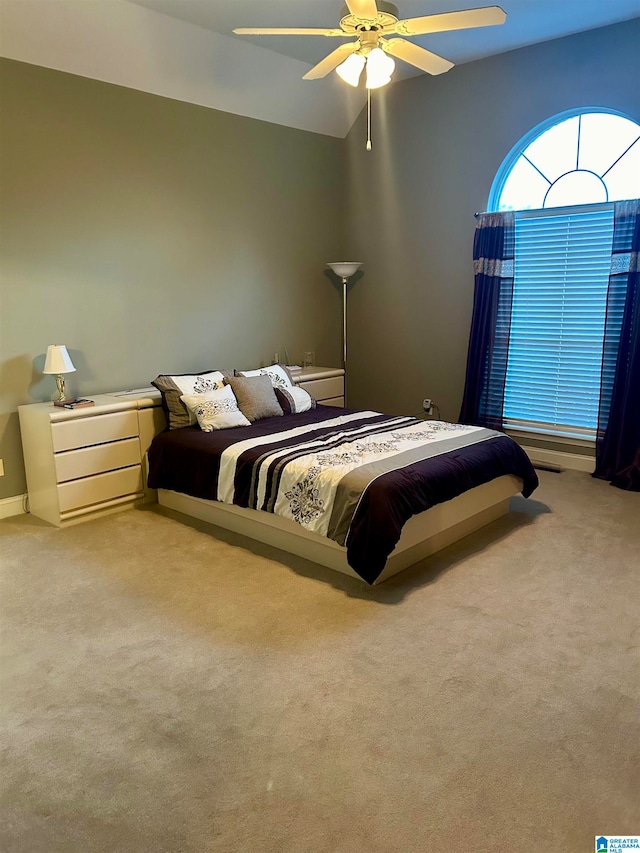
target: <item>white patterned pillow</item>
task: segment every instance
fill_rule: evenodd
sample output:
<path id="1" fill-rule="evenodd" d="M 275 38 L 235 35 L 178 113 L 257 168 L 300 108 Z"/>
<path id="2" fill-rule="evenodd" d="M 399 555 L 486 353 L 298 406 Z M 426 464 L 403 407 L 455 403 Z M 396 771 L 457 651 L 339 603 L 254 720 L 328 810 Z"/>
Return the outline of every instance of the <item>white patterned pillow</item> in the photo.
<path id="1" fill-rule="evenodd" d="M 267 367 L 249 371 L 239 371 L 237 375 L 248 377 L 262 375 L 269 376 L 280 404 L 285 414 L 302 413 L 316 407 L 316 401 L 307 391 L 294 384 L 285 368 L 278 364 L 274 364 Z"/>
<path id="2" fill-rule="evenodd" d="M 238 371 L 237 375 L 246 377 L 250 377 L 262 375 L 268 375 L 274 388 L 285 388 L 292 387 L 293 384 L 288 373 L 285 368 L 278 364 L 274 364 L 267 367 L 246 371 Z"/>
<path id="3" fill-rule="evenodd" d="M 237 401 L 230 386 L 225 386 L 204 394 L 184 395 L 180 398 L 187 408 L 197 421 L 202 431 L 207 432 L 241 426 L 249 426 L 250 422 L 239 409 Z"/>
<path id="4" fill-rule="evenodd" d="M 210 370 L 199 373 L 176 375 L 160 375 L 151 383 L 162 393 L 163 405 L 168 416 L 169 428 L 174 429 L 197 424 L 195 414 L 187 409 L 181 401 L 181 395 L 205 394 L 223 386 L 225 377 L 229 371 Z"/>

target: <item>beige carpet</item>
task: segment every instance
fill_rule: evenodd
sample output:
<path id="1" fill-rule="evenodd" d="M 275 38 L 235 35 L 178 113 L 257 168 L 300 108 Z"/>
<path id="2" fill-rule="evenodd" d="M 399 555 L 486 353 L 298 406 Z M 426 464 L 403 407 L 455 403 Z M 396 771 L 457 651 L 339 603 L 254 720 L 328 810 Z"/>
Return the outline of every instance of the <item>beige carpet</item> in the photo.
<path id="1" fill-rule="evenodd" d="M 375 590 L 271 549 L 157 510 L 134 510 L 60 531 L 25 516 L 1 522 L 4 740 L 1 851 L 11 853 L 204 853 L 215 851 L 306 853 L 402 853 L 428 851 L 513 853 L 593 851 L 595 834 L 640 833 L 640 665 L 640 495 L 621 492 L 586 475 L 541 473 L 542 485 L 531 500 L 514 499 L 512 515 Z"/>

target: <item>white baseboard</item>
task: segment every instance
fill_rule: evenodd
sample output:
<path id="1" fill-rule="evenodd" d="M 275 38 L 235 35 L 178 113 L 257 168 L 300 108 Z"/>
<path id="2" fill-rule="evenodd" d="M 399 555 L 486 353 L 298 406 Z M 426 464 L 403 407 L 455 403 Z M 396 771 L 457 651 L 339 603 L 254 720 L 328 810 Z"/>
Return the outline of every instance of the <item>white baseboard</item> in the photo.
<path id="1" fill-rule="evenodd" d="M 25 513 L 26 498 L 26 494 L 24 495 L 18 495 L 3 499 L 0 499 L 0 519 L 19 515 Z"/>
<path id="2" fill-rule="evenodd" d="M 536 447 L 521 445 L 531 460 L 534 465 L 538 463 L 557 466 L 561 468 L 581 471 L 589 473 L 593 473 L 595 466 L 595 457 L 581 454 L 576 454 L 544 449 Z"/>

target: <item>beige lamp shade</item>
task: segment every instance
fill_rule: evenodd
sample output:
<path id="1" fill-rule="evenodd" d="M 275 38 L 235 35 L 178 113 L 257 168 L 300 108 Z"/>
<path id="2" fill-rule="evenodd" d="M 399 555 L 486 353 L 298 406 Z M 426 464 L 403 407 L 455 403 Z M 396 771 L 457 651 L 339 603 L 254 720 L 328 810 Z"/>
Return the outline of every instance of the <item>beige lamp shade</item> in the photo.
<path id="1" fill-rule="evenodd" d="M 75 371 L 75 368 L 68 353 L 65 345 L 49 345 L 47 351 L 45 363 L 42 373 L 47 374 L 61 374 Z"/>
<path id="2" fill-rule="evenodd" d="M 342 278 L 349 278 L 362 266 L 362 262 L 331 262 L 326 264 L 332 269 L 334 273 Z"/>

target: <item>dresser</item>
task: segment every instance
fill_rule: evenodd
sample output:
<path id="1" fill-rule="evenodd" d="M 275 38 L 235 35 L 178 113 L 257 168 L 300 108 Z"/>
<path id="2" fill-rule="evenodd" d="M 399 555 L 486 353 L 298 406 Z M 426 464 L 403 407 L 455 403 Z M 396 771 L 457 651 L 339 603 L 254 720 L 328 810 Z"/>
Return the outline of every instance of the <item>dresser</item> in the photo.
<path id="1" fill-rule="evenodd" d="M 64 526 L 97 515 L 125 508 L 144 499 L 146 477 L 143 467 L 145 454 L 153 435 L 165 426 L 160 393 L 153 388 L 92 396 L 95 406 L 72 410 L 58 407 L 50 403 L 38 403 L 18 407 L 27 481 L 30 513 L 56 526 Z"/>
<path id="2" fill-rule="evenodd" d="M 305 389 L 321 404 L 340 407 L 344 407 L 344 369 L 339 368 L 319 367 L 314 366 L 303 369 L 292 374 L 294 383 Z"/>

